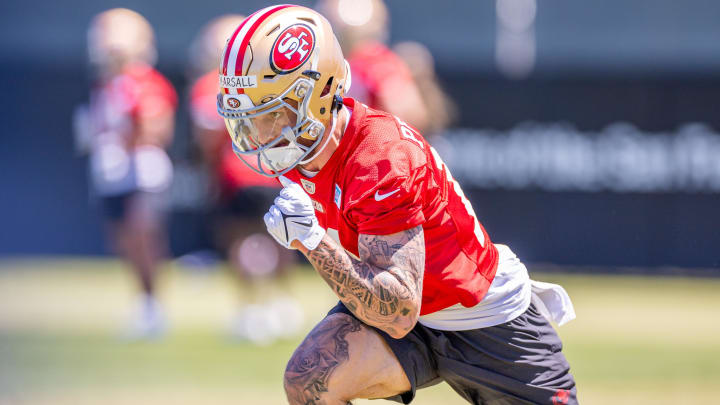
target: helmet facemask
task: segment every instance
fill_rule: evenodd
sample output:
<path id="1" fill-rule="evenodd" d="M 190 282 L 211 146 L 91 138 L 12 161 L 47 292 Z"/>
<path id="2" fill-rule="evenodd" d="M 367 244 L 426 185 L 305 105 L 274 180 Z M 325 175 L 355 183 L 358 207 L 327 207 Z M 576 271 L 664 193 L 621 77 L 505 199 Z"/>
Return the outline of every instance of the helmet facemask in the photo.
<path id="1" fill-rule="evenodd" d="M 241 23 L 226 44 L 219 69 L 220 93 L 218 97 L 218 112 L 224 118 L 236 155 L 257 173 L 271 177 L 276 177 L 286 173 L 298 165 L 311 163 L 327 146 L 328 123 L 336 124 L 337 112 L 341 105 L 348 71 L 341 49 L 329 23 L 323 16 L 305 6 L 279 5 L 265 8 L 254 13 Z"/>
<path id="2" fill-rule="evenodd" d="M 326 126 L 309 115 L 309 103 L 314 87 L 314 81 L 302 77 L 297 80 L 281 94 L 255 107 L 250 97 L 244 94 L 218 94 L 218 112 L 224 119 L 227 129 L 233 140 L 233 149 L 237 156 L 255 172 L 270 177 L 275 177 L 285 174 L 299 164 L 309 163 L 316 155 L 311 155 L 317 146 L 322 143 Z M 313 141 L 309 146 L 300 142 L 301 138 Z"/>

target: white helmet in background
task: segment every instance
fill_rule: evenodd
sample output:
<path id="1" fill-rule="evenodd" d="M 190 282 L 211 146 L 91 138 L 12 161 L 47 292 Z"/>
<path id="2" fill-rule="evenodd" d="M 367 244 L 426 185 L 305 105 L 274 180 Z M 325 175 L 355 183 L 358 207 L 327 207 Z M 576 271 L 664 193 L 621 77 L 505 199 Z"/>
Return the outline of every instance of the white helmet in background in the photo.
<path id="1" fill-rule="evenodd" d="M 125 66 L 132 63 L 143 63 L 154 66 L 157 56 L 154 34 L 152 27 L 144 17 L 136 12 L 125 8 L 116 8 L 102 12 L 93 18 L 88 31 L 88 53 L 91 64 L 103 74 L 110 74 L 120 71 Z"/>
<path id="2" fill-rule="evenodd" d="M 338 38 L 344 52 L 348 55 L 355 47 L 364 42 L 375 41 L 383 43 L 387 41 L 389 34 L 389 13 L 383 0 L 319 0 L 315 8 L 328 18 Z"/>

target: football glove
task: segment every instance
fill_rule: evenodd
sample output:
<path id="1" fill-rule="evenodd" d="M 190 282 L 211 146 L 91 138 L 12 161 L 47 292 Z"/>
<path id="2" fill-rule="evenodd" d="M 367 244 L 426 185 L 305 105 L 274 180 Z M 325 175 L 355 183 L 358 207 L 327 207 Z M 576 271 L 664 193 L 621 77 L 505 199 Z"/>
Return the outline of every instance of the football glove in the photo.
<path id="1" fill-rule="evenodd" d="M 284 187 L 264 217 L 265 224 L 271 236 L 280 244 L 289 249 L 293 249 L 291 245 L 292 241 L 297 240 L 309 250 L 315 249 L 319 244 L 325 234 L 325 230 L 320 226 L 316 217 L 312 202 L 310 198 L 301 186 L 280 175 L 279 179 Z"/>

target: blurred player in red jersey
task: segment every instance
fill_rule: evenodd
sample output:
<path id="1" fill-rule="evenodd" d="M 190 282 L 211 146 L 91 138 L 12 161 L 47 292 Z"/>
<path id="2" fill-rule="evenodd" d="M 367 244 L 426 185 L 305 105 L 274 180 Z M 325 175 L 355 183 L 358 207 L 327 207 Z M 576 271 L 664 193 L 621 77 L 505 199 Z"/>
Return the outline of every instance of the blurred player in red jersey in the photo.
<path id="1" fill-rule="evenodd" d="M 231 331 L 234 336 L 258 343 L 269 343 L 274 337 L 292 335 L 302 324 L 302 312 L 287 292 L 274 291 L 274 287 L 285 282 L 284 277 L 294 261 L 295 253 L 281 248 L 266 234 L 261 216 L 272 202 L 281 187 L 276 180 L 259 175 L 236 157 L 233 151 L 223 119 L 217 114 L 217 94 L 219 90 L 217 67 L 219 57 L 229 35 L 245 19 L 242 15 L 224 15 L 213 20 L 204 27 L 190 46 L 189 57 L 189 76 L 192 83 L 190 94 L 190 112 L 194 139 L 199 148 L 211 182 L 213 217 L 211 227 L 215 245 L 226 255 L 231 267 L 244 281 L 243 297 L 246 302 L 231 326 Z"/>
<path id="2" fill-rule="evenodd" d="M 349 96 L 371 107 L 388 112 L 401 118 L 424 133 L 431 121 L 429 117 L 434 114 L 427 109 L 418 85 L 411 70 L 402 58 L 385 45 L 388 35 L 389 16 L 386 6 L 382 0 L 320 0 L 315 8 L 329 19 L 351 68 L 353 81 L 353 87 L 348 91 Z"/>
<path id="3" fill-rule="evenodd" d="M 443 90 L 436 75 L 434 59 L 428 48 L 419 42 L 411 41 L 405 41 L 393 45 L 392 51 L 406 63 L 419 90 L 425 109 L 431 118 L 423 128 L 416 127 L 425 137 L 438 136 L 456 119 L 457 109 L 455 104 Z"/>
<path id="4" fill-rule="evenodd" d="M 575 382 L 550 319 L 562 324 L 575 317 L 570 300 L 562 286 L 531 281 L 526 268 L 507 246 L 492 243 L 469 202 L 438 154 L 414 128 L 395 116 L 343 96 L 351 86 L 350 70 L 328 21 L 318 13 L 300 6 L 282 5 L 265 8 L 249 16 L 231 35 L 221 57 L 218 111 L 224 117 L 236 154 L 245 161 L 255 163 L 258 173 L 279 179 L 284 187 L 264 217 L 267 230 L 283 247 L 301 250 L 340 301 L 299 345 L 285 369 L 284 384 L 290 404 L 346 404 L 354 398 L 386 398 L 410 404 L 417 389 L 444 381 L 470 403 L 537 404 L 577 404 Z"/>
<path id="5" fill-rule="evenodd" d="M 138 313 L 130 326 L 129 337 L 138 338 L 155 337 L 165 329 L 165 319 L 155 299 L 155 274 L 166 251 L 165 211 L 166 195 L 172 176 L 172 164 L 164 149 L 172 142 L 177 96 L 169 81 L 152 67 L 156 58 L 153 29 L 144 17 L 129 9 L 111 9 L 96 16 L 91 23 L 88 33 L 89 58 L 95 77 L 88 106 L 78 108 L 75 119 L 78 147 L 89 153 L 91 182 L 94 193 L 100 198 L 110 241 L 118 254 L 129 263 L 138 279 L 142 292 Z"/>

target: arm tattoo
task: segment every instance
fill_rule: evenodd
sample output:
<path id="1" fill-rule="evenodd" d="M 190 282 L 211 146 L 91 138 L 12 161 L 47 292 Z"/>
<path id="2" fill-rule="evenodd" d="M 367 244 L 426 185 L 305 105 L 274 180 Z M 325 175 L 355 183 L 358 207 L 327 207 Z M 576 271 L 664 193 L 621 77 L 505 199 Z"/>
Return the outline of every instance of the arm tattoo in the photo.
<path id="1" fill-rule="evenodd" d="M 398 335 L 398 330 L 409 331 L 414 325 L 419 315 L 425 258 L 423 226 L 390 235 L 377 236 L 369 235 L 360 235 L 358 240 L 359 250 L 361 260 L 356 260 L 351 257 L 331 239 L 327 235 L 316 249 L 307 253 L 307 257 L 320 274 L 350 311 L 367 324 L 380 328 L 393 336 Z"/>
<path id="2" fill-rule="evenodd" d="M 362 327 L 359 321 L 347 315 L 335 319 L 327 318 L 317 326 L 308 336 L 291 358 L 287 366 L 285 376 L 285 383 L 287 395 L 293 404 L 317 405 L 324 404 L 323 394 L 328 392 L 328 382 L 335 369 L 349 359 L 348 343 L 346 336 L 350 333 L 359 331 Z"/>

